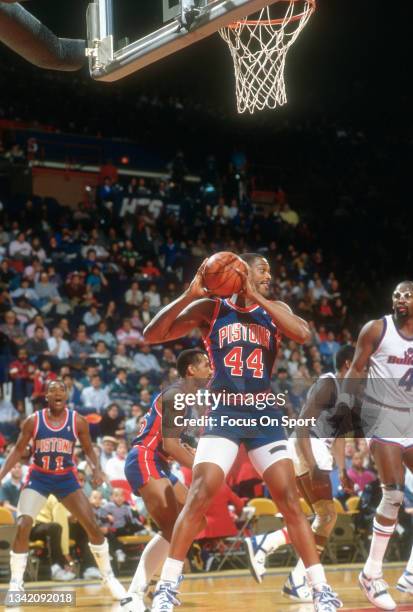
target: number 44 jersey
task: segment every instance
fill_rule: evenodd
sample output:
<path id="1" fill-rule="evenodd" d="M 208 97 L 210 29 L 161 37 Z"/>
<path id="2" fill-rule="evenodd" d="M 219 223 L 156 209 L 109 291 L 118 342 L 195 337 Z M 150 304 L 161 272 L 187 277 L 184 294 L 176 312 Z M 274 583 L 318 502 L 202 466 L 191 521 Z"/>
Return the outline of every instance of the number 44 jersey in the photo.
<path id="1" fill-rule="evenodd" d="M 217 299 L 213 317 L 208 334 L 204 335 L 204 342 L 214 370 L 213 378 L 209 386 L 211 390 L 224 390 L 236 393 L 249 393 L 256 394 L 270 390 L 270 380 L 280 338 L 277 328 L 270 315 L 259 305 L 252 305 L 248 307 L 239 307 L 229 299 Z"/>

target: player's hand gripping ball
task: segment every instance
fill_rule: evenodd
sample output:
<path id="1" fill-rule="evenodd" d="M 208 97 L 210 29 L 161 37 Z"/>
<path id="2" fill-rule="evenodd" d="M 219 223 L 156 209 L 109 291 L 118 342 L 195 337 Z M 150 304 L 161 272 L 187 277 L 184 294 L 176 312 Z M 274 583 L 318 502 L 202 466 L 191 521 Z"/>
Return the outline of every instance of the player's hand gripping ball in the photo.
<path id="1" fill-rule="evenodd" d="M 244 279 L 243 273 L 247 274 L 247 264 L 237 255 L 230 252 L 219 252 L 209 257 L 206 262 L 203 271 L 203 282 L 206 289 L 211 293 L 217 296 L 224 297 L 228 297 L 241 291 L 243 287 Z"/>

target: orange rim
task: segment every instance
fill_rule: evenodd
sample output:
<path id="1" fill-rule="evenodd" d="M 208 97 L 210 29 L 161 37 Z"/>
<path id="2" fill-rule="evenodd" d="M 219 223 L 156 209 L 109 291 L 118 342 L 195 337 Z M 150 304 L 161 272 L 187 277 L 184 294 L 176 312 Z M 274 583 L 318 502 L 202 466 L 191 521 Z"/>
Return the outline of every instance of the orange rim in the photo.
<path id="1" fill-rule="evenodd" d="M 246 25 L 254 26 L 255 25 L 265 26 L 274 25 L 280 25 L 284 23 L 284 18 L 277 18 L 279 19 L 263 20 L 254 20 L 246 19 L 237 21 L 227 25 L 226 27 L 230 29 L 236 29 L 241 26 Z M 293 16 L 289 21 L 292 23 L 300 20 L 307 14 L 303 12 Z M 309 10 L 314 11 L 316 8 L 316 0 L 307 0 L 312 8 Z M 278 0 L 284 2 L 297 3 L 303 0 Z"/>

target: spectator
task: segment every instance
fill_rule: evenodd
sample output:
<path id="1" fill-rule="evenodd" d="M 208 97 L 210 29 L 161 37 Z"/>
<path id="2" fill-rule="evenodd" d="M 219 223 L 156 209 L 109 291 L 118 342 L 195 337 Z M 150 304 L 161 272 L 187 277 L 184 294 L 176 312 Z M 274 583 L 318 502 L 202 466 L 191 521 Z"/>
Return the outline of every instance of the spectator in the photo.
<path id="1" fill-rule="evenodd" d="M 63 330 L 59 327 L 53 328 L 52 337 L 47 340 L 48 349 L 51 355 L 60 361 L 67 360 L 71 357 L 71 349 L 68 341 L 63 338 Z"/>
<path id="2" fill-rule="evenodd" d="M 116 353 L 113 359 L 113 364 L 116 369 L 122 368 L 127 370 L 127 372 L 133 372 L 136 370 L 134 360 L 127 355 L 127 350 L 125 344 L 118 344 L 116 348 Z"/>
<path id="3" fill-rule="evenodd" d="M 83 329 L 79 329 L 76 336 L 76 340 L 70 344 L 70 349 L 72 353 L 73 358 L 77 361 L 83 361 L 89 356 L 93 353 L 93 346 L 88 338 L 86 333 Z"/>
<path id="4" fill-rule="evenodd" d="M 153 279 L 160 277 L 161 275 L 159 268 L 155 266 L 152 260 L 147 260 L 144 266 L 141 267 L 141 273 L 146 277 L 151 278 L 155 278 Z"/>
<path id="5" fill-rule="evenodd" d="M 41 363 L 40 368 L 35 371 L 33 383 L 33 391 L 32 398 L 37 408 L 42 407 L 45 400 L 45 397 L 48 384 L 53 380 L 57 379 L 56 373 L 52 371 L 51 363 L 49 359 L 44 359 Z"/>
<path id="6" fill-rule="evenodd" d="M 19 423 L 21 414 L 16 409 L 12 402 L 8 399 L 4 397 L 3 389 L 0 385 L 0 438 L 4 435 L 7 439 L 15 441 L 19 433 Z M 1 452 L 1 448 L 2 444 L 0 444 L 0 454 Z"/>
<path id="7" fill-rule="evenodd" d="M 102 387 L 101 377 L 98 375 L 93 375 L 91 382 L 91 386 L 84 388 L 81 393 L 81 401 L 84 407 L 88 409 L 92 409 L 100 414 L 109 405 L 110 401 L 108 390 Z"/>
<path id="8" fill-rule="evenodd" d="M 102 440 L 102 449 L 100 457 L 100 463 L 102 471 L 106 473 L 106 466 L 108 461 L 115 456 L 115 452 L 116 448 L 118 442 L 116 438 L 111 435 L 105 435 Z"/>
<path id="9" fill-rule="evenodd" d="M 159 310 L 161 306 L 161 300 L 159 292 L 157 291 L 156 284 L 153 283 L 149 285 L 149 290 L 144 293 L 144 299 L 148 301 L 151 314 L 155 314 Z"/>
<path id="10" fill-rule="evenodd" d="M 11 511 L 15 517 L 16 516 L 18 500 L 19 498 L 21 489 L 24 481 L 22 467 L 21 463 L 16 463 L 10 472 L 10 478 L 2 483 L 0 487 L 0 504 Z"/>
<path id="11" fill-rule="evenodd" d="M 43 355 L 49 355 L 49 347 L 47 342 L 45 338 L 45 332 L 44 328 L 40 326 L 36 326 L 34 334 L 34 337 L 29 339 L 24 347 L 27 351 L 30 358 L 37 358 Z"/>
<path id="12" fill-rule="evenodd" d="M 140 348 L 139 352 L 135 354 L 134 361 L 135 367 L 138 373 L 143 374 L 143 373 L 154 376 L 158 378 L 162 371 L 158 361 L 155 355 L 151 353 L 150 345 L 144 343 Z"/>
<path id="13" fill-rule="evenodd" d="M 133 328 L 130 319 L 124 319 L 122 327 L 117 330 L 116 335 L 117 341 L 121 344 L 123 344 L 128 347 L 135 348 L 143 344 L 144 340 L 143 336 L 138 330 Z"/>
<path id="14" fill-rule="evenodd" d="M 38 294 L 39 299 L 36 305 L 43 313 L 48 314 L 54 309 L 61 303 L 61 298 L 57 289 L 55 285 L 49 281 L 49 276 L 46 272 L 42 272 L 40 276 L 39 282 L 35 283 L 35 289 L 37 296 Z"/>
<path id="15" fill-rule="evenodd" d="M 127 371 L 123 368 L 119 368 L 116 373 L 116 378 L 111 384 L 109 392 L 111 399 L 117 401 L 121 403 L 121 405 L 132 400 L 132 390 L 129 385 L 127 378 Z"/>
<path id="16" fill-rule="evenodd" d="M 15 351 L 20 346 L 24 345 L 26 341 L 25 335 L 22 330 L 22 328 L 18 323 L 16 315 L 12 310 L 7 310 L 4 316 L 4 323 L 0 325 L 0 330 L 11 342 Z"/>
<path id="17" fill-rule="evenodd" d="M 26 327 L 25 332 L 25 333 L 28 338 L 32 338 L 34 335 L 36 326 L 37 327 L 42 327 L 44 331 L 44 337 L 46 341 L 50 336 L 50 333 L 48 329 L 45 325 L 42 315 L 38 314 L 34 319 L 34 321 Z"/>
<path id="18" fill-rule="evenodd" d="M 144 415 L 144 411 L 142 407 L 138 404 L 133 404 L 131 408 L 131 415 L 125 422 L 125 432 L 128 442 L 131 442 L 133 438 L 137 435 L 142 418 Z"/>
<path id="19" fill-rule="evenodd" d="M 120 440 L 117 445 L 116 451 L 114 456 L 108 460 L 105 467 L 105 471 L 110 481 L 119 480 L 126 480 L 125 476 L 124 471 L 125 462 L 128 451 L 126 441 Z"/>
<path id="20" fill-rule="evenodd" d="M 24 232 L 19 232 L 16 239 L 11 241 L 9 247 L 9 254 L 12 259 L 17 260 L 21 260 L 26 261 L 31 256 L 32 252 L 32 248 L 30 244 L 26 239 Z"/>
<path id="21" fill-rule="evenodd" d="M 122 535 L 131 535 L 143 529 L 142 523 L 133 515 L 131 507 L 125 501 L 125 495 L 123 490 L 119 488 L 114 488 L 112 496 L 112 501 L 108 502 L 103 508 L 104 514 L 109 520 L 110 526 L 110 532 L 114 537 L 110 539 L 117 559 L 120 563 L 124 562 L 126 558 L 123 550 L 117 538 Z"/>
<path id="22" fill-rule="evenodd" d="M 98 311 L 96 304 L 92 304 L 89 310 L 84 314 L 83 319 L 84 324 L 89 328 L 97 327 L 97 326 L 101 320 L 101 317 Z"/>
<path id="23" fill-rule="evenodd" d="M 99 341 L 103 341 L 108 348 L 112 351 L 116 348 L 116 339 L 114 335 L 108 330 L 107 323 L 103 320 L 99 322 L 97 331 L 93 332 L 92 339 L 95 344 Z"/>
<path id="24" fill-rule="evenodd" d="M 125 296 L 125 302 L 130 306 L 138 306 L 142 303 L 143 299 L 143 294 L 137 281 L 133 281 L 130 288 L 126 291 Z"/>
<path id="25" fill-rule="evenodd" d="M 372 471 L 368 470 L 363 467 L 363 455 L 359 452 L 355 452 L 352 457 L 352 461 L 351 466 L 347 471 L 348 477 L 354 482 L 355 486 L 355 491 L 357 494 L 361 494 L 366 486 L 371 483 L 377 479 L 377 477 Z"/>
<path id="26" fill-rule="evenodd" d="M 119 406 L 115 403 L 111 403 L 104 412 L 101 419 L 99 426 L 100 431 L 100 435 L 105 436 L 111 436 L 120 437 L 124 436 L 125 432 L 124 423 L 124 419 L 123 415 L 120 411 Z"/>
<path id="27" fill-rule="evenodd" d="M 324 364 L 326 368 L 331 370 L 334 369 L 334 358 L 336 354 L 340 347 L 339 343 L 335 339 L 335 334 L 331 331 L 327 333 L 327 340 L 320 343 L 320 353 Z"/>
<path id="28" fill-rule="evenodd" d="M 30 397 L 32 394 L 35 370 L 35 366 L 29 361 L 27 351 L 24 347 L 18 350 L 18 358 L 11 363 L 9 373 L 13 383 L 13 400 L 19 413 L 25 413 L 25 399 Z"/>

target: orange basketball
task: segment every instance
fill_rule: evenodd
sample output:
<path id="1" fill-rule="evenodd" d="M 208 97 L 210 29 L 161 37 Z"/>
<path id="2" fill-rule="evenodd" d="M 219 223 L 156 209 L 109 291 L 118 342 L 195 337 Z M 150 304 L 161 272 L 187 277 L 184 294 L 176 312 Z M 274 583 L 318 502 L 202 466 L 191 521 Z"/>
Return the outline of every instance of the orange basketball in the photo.
<path id="1" fill-rule="evenodd" d="M 241 272 L 247 272 L 247 267 L 244 261 L 236 254 L 229 252 L 220 252 L 211 256 L 207 261 L 203 273 L 204 286 L 215 295 L 223 297 L 227 297 L 240 292 L 243 285 L 243 278 Z"/>

